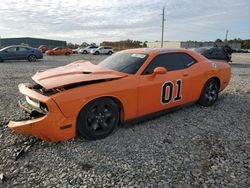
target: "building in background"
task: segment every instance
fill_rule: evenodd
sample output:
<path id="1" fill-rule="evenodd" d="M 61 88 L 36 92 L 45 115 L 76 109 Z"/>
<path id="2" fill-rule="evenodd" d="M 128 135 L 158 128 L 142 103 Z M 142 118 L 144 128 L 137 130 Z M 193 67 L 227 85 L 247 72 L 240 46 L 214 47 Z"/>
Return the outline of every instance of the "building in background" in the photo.
<path id="1" fill-rule="evenodd" d="M 41 45 L 45 45 L 49 47 L 49 48 L 62 47 L 66 47 L 67 44 L 66 41 L 56 40 L 48 39 L 36 38 L 26 37 L 23 37 L 19 38 L 0 38 L 1 42 L 0 41 L 1 47 L 4 47 L 12 45 L 21 45 L 21 44 L 36 48 L 37 48 Z"/>
<path id="2" fill-rule="evenodd" d="M 215 43 L 217 42 L 204 42 L 188 41 L 184 42 L 176 41 L 164 41 L 163 43 L 163 47 L 166 48 L 190 48 L 207 47 L 213 47 L 217 46 L 220 47 L 225 45 L 225 43 L 221 42 Z M 161 46 L 161 42 L 159 41 L 155 41 L 157 42 L 147 42 L 147 46 L 154 48 L 152 47 L 160 48 Z M 236 43 L 236 42 L 234 43 L 228 43 L 229 46 L 234 49 L 241 49 L 241 43 Z"/>

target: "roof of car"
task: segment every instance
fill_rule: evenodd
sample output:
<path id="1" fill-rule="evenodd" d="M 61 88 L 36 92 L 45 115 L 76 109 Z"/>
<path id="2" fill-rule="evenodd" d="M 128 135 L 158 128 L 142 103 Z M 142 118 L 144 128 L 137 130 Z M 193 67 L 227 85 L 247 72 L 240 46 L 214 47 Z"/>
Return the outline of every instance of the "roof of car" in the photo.
<path id="1" fill-rule="evenodd" d="M 12 45 L 10 46 L 6 46 L 9 47 L 26 47 L 31 48 L 31 47 L 23 45 Z"/>
<path id="2" fill-rule="evenodd" d="M 158 54 L 175 53 L 186 53 L 192 56 L 193 57 L 195 57 L 195 59 L 200 61 L 204 61 L 207 59 L 203 56 L 202 56 L 198 53 L 192 50 L 181 48 L 172 48 L 174 49 L 168 48 L 138 48 L 136 49 L 130 49 L 123 51 L 126 53 L 138 53 L 149 54 L 149 55 L 153 54 L 158 55 Z"/>

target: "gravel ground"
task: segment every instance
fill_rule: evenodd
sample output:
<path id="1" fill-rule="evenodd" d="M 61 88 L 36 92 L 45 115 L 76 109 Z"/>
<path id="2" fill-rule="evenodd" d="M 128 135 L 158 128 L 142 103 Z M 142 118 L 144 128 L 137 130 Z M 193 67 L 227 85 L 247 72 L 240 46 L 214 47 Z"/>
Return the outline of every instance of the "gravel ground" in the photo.
<path id="1" fill-rule="evenodd" d="M 121 126 L 114 134 L 105 139 L 96 141 L 88 141 L 78 138 L 69 141 L 56 143 L 48 143 L 29 137 L 12 133 L 6 126 L 7 122 L 11 119 L 22 119 L 26 115 L 17 107 L 17 100 L 24 97 L 18 93 L 17 84 L 21 82 L 31 82 L 30 77 L 39 69 L 44 69 L 65 64 L 77 59 L 88 59 L 96 63 L 107 56 L 75 55 L 68 57 L 47 57 L 38 63 L 20 62 L 8 62 L 0 63 L 0 155 L 0 187 L 115 187 L 125 187 L 129 186 L 142 187 L 250 187 L 250 62 L 250 54 L 237 54 L 233 56 L 232 71 L 232 79 L 227 89 L 220 94 L 219 99 L 213 107 L 205 108 L 195 104 L 152 120 L 134 125 Z"/>

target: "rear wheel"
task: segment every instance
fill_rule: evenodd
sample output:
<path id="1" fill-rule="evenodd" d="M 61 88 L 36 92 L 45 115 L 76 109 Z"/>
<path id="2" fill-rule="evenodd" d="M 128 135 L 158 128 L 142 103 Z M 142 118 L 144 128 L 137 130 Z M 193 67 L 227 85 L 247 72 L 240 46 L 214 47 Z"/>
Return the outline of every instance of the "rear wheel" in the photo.
<path id="1" fill-rule="evenodd" d="M 111 55 L 112 53 L 112 51 L 110 51 L 109 50 L 108 55 Z"/>
<path id="2" fill-rule="evenodd" d="M 66 52 L 65 54 L 66 56 L 70 55 L 70 52 Z"/>
<path id="3" fill-rule="evenodd" d="M 112 99 L 106 98 L 100 98 L 102 99 L 97 99 L 91 102 L 84 107 L 80 112 L 78 116 L 77 123 L 77 130 L 80 136 L 82 136 L 90 140 L 95 140 L 104 138 L 111 134 L 117 126 L 119 121 L 119 108 L 117 104 Z"/>
<path id="4" fill-rule="evenodd" d="M 35 55 L 29 55 L 28 57 L 28 61 L 31 62 L 35 62 L 37 59 Z"/>
<path id="5" fill-rule="evenodd" d="M 198 103 L 203 106 L 210 106 L 214 104 L 218 98 L 219 89 L 219 85 L 218 81 L 212 78 L 213 79 L 209 79 L 206 83 L 203 89 L 199 100 Z"/>

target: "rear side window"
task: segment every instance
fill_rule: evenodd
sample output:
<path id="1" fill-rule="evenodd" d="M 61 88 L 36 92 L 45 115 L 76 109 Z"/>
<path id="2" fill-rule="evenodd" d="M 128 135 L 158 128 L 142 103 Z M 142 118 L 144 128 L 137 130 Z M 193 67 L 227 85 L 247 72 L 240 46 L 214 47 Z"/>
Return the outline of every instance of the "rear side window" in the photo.
<path id="1" fill-rule="evenodd" d="M 177 70 L 184 69 L 190 66 L 196 62 L 191 56 L 185 53 L 173 53 L 169 54 L 164 54 L 156 56 L 147 67 L 143 72 L 143 74 L 152 74 L 154 69 L 157 67 L 165 67 L 168 71 L 172 71 Z"/>
<path id="2" fill-rule="evenodd" d="M 19 50 L 20 51 L 26 51 L 30 49 L 24 47 L 20 47 Z"/>
<path id="3" fill-rule="evenodd" d="M 104 47 L 104 49 L 112 49 L 112 47 Z"/>

